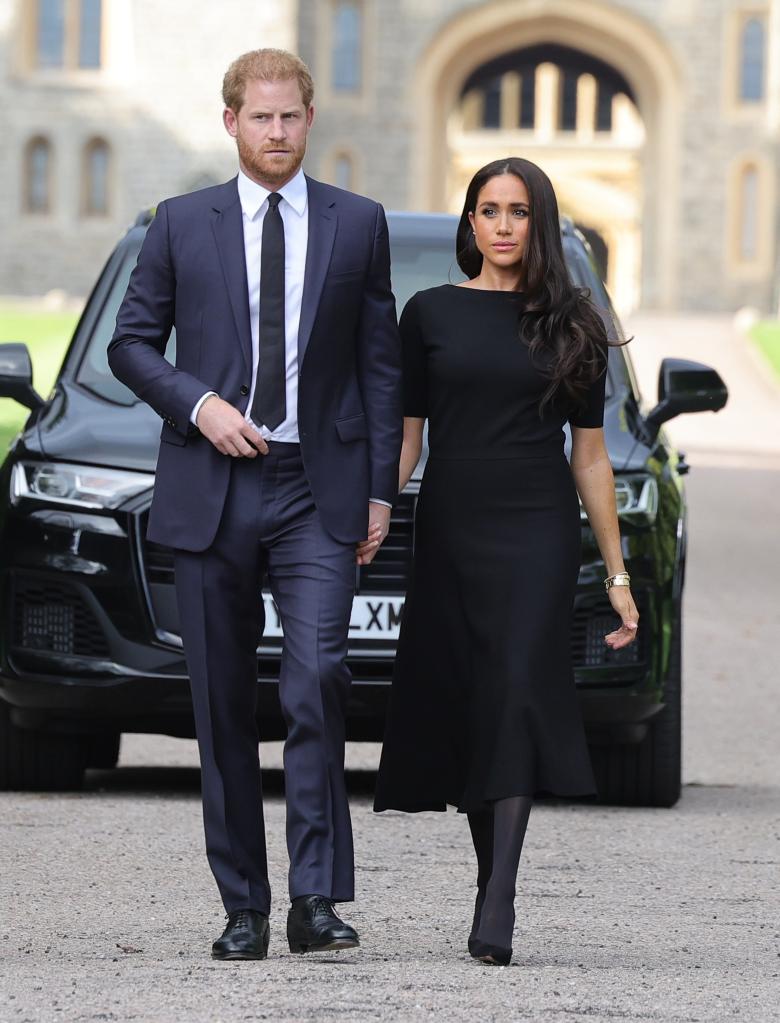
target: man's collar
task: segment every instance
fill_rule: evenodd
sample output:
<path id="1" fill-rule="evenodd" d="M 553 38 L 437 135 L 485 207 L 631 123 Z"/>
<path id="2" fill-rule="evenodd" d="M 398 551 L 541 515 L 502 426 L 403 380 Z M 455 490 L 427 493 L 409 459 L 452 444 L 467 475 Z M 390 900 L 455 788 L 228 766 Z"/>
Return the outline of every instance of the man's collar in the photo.
<path id="1" fill-rule="evenodd" d="M 247 176 L 243 171 L 239 168 L 237 184 L 239 197 L 243 211 L 250 220 L 254 219 L 270 193 L 270 191 Z M 303 216 L 306 212 L 308 195 L 306 179 L 302 168 L 299 169 L 295 176 L 277 191 L 299 216 Z"/>

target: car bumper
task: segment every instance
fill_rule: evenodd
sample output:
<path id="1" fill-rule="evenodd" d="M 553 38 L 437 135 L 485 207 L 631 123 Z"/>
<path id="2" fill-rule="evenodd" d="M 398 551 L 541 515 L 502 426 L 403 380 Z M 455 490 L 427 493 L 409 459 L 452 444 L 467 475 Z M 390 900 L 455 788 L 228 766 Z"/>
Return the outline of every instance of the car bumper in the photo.
<path id="1" fill-rule="evenodd" d="M 185 674 L 139 673 L 114 664 L 110 672 L 68 675 L 26 671 L 20 674 L 7 664 L 0 679 L 0 697 L 12 707 L 12 720 L 20 727 L 76 732 L 154 732 L 193 737 L 194 729 L 189 681 Z M 649 720 L 664 707 L 646 676 L 623 683 L 579 685 L 578 694 L 586 730 L 593 741 L 639 741 Z M 391 685 L 392 660 L 380 661 L 373 659 L 367 672 L 363 660 L 351 665 L 353 676 L 347 707 L 347 738 L 356 741 L 381 741 Z M 262 665 L 258 678 L 257 714 L 262 739 L 283 739 L 285 732 L 279 701 L 276 672 Z"/>

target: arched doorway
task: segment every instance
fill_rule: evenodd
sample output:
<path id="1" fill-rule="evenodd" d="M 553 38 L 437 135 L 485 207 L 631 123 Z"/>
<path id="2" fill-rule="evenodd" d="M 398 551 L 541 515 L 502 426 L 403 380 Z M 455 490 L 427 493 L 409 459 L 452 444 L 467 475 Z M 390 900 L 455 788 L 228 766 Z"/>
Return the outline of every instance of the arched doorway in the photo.
<path id="1" fill-rule="evenodd" d="M 575 220 L 600 233 L 609 249 L 609 285 L 623 310 L 639 304 L 669 309 L 675 305 L 677 280 L 676 251 L 680 100 L 678 68 L 655 29 L 638 17 L 589 0 L 549 0 L 544 4 L 510 4 L 496 0 L 454 17 L 438 33 L 421 58 L 413 87 L 416 119 L 412 192 L 430 209 L 458 209 L 466 180 L 480 164 L 512 152 L 538 161 L 552 177 L 562 208 Z M 531 68 L 533 72 L 532 100 L 528 100 Z"/>

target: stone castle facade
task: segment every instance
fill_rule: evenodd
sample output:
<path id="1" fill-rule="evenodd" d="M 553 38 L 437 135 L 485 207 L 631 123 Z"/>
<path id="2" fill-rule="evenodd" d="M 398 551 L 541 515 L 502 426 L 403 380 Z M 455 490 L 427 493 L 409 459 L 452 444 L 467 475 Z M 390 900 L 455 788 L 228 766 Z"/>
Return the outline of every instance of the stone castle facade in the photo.
<path id="1" fill-rule="evenodd" d="M 0 0 L 0 130 L 3 136 L 0 253 L 0 293 L 37 294 L 56 287 L 84 295 L 118 236 L 139 210 L 163 197 L 224 179 L 234 173 L 235 151 L 221 124 L 220 79 L 230 59 L 246 49 L 273 44 L 298 51 L 313 69 L 317 117 L 305 166 L 311 174 L 377 198 L 388 208 L 459 211 L 466 182 L 481 164 L 509 153 L 535 159 L 553 178 L 561 206 L 590 236 L 619 308 L 729 310 L 751 304 L 768 313 L 777 307 L 777 178 L 780 132 L 780 0 L 394 0 L 224 0 L 217 6 L 201 0 Z"/>

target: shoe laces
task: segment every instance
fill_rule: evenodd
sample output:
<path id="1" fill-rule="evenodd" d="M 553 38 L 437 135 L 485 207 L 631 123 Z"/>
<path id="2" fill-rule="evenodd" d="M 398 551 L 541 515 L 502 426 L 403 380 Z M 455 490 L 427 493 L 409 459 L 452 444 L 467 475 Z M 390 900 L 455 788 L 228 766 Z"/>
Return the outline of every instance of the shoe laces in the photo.
<path id="1" fill-rule="evenodd" d="M 244 909 L 228 914 L 228 919 L 231 925 L 235 927 L 248 927 L 251 919 L 249 910 Z"/>
<path id="2" fill-rule="evenodd" d="M 314 914 L 323 913 L 330 917 L 335 917 L 339 919 L 332 902 L 326 896 L 318 896 L 312 907 Z"/>

